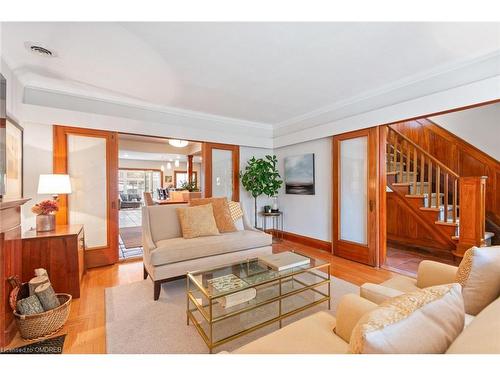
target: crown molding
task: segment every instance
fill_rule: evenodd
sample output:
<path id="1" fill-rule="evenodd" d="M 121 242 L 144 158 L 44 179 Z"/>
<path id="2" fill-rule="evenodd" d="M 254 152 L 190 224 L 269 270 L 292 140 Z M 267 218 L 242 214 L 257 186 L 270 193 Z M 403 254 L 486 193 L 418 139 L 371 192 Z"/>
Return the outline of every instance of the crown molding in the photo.
<path id="1" fill-rule="evenodd" d="M 433 69 L 413 75 L 378 88 L 331 104 L 275 124 L 274 129 L 274 138 L 290 133 L 321 125 L 325 123 L 356 115 L 368 111 L 427 95 L 450 88 L 491 77 L 500 73 L 500 50 L 496 50 L 486 54 L 482 54 L 455 62 L 439 66 Z"/>
<path id="2" fill-rule="evenodd" d="M 174 107 L 158 105 L 134 99 L 123 97 L 123 100 L 117 99 L 99 97 L 88 95 L 78 94 L 67 91 L 38 86 L 27 83 L 24 86 L 25 90 L 35 90 L 42 93 L 61 95 L 77 99 L 82 99 L 107 104 L 127 107 L 133 109 L 150 111 L 172 116 L 190 119 L 194 119 L 227 125 L 256 129 L 267 130 L 272 129 L 272 124 L 256 122 L 228 117 L 202 112 L 183 109 Z"/>

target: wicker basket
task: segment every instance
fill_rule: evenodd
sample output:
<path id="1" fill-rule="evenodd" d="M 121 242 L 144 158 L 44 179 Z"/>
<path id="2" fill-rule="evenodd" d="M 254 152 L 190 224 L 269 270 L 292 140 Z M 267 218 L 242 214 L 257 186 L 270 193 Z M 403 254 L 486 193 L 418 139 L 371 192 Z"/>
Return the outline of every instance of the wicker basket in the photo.
<path id="1" fill-rule="evenodd" d="M 69 315 L 72 296 L 68 294 L 58 293 L 56 295 L 60 302 L 60 306 L 48 311 L 39 314 L 27 315 L 21 315 L 16 310 L 16 304 L 19 299 L 26 298 L 29 294 L 29 288 L 27 283 L 20 284 L 17 278 L 10 278 L 9 281 L 15 286 L 10 295 L 10 304 L 15 318 L 16 324 L 20 332 L 22 338 L 26 340 L 34 340 L 43 338 L 51 335 L 60 330 L 67 320 Z"/>

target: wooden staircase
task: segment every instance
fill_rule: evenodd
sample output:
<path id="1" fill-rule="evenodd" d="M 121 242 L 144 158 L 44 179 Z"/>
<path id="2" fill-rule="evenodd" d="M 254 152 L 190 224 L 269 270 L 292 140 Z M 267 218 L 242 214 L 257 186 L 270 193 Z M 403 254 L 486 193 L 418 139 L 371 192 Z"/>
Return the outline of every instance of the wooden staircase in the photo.
<path id="1" fill-rule="evenodd" d="M 388 188 L 408 203 L 412 211 L 427 223 L 427 227 L 433 231 L 435 235 L 440 237 L 454 248 L 453 255 L 461 257 L 466 250 L 472 246 L 485 246 L 487 238 L 485 231 L 485 185 L 486 177 L 461 177 L 417 144 L 398 131 L 389 126 L 387 134 L 386 147 L 386 162 L 387 184 Z"/>

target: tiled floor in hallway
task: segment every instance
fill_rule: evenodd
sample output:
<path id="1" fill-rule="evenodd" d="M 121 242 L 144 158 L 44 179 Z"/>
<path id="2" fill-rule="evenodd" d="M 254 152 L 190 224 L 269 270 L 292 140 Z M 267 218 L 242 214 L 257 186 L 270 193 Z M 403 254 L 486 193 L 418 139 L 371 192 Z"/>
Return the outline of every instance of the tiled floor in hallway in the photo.
<path id="1" fill-rule="evenodd" d="M 142 225 L 141 209 L 125 209 L 119 211 L 119 228 L 124 228 L 140 226 Z M 120 235 L 119 238 L 119 258 L 123 260 L 137 257 L 141 257 L 143 253 L 142 247 L 126 248 Z"/>

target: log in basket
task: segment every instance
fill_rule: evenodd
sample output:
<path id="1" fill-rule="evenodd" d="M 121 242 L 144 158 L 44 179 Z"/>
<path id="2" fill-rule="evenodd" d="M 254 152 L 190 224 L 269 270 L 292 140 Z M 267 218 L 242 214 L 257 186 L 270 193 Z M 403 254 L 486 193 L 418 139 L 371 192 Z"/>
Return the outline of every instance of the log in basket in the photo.
<path id="1" fill-rule="evenodd" d="M 20 332 L 22 338 L 26 340 L 35 340 L 50 336 L 60 330 L 67 320 L 69 315 L 72 296 L 68 294 L 60 293 L 55 293 L 60 302 L 60 306 L 48 311 L 42 313 L 30 315 L 21 315 L 16 310 L 16 304 L 18 300 L 29 296 L 29 288 L 28 283 L 21 283 L 17 277 L 12 277 L 8 279 L 14 289 L 11 291 L 9 300 L 15 319 L 16 324 Z"/>

